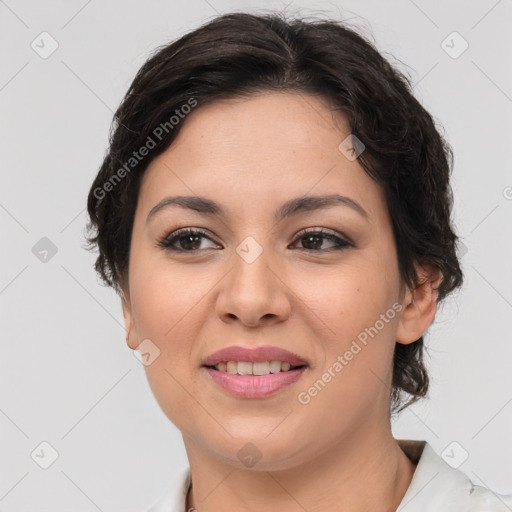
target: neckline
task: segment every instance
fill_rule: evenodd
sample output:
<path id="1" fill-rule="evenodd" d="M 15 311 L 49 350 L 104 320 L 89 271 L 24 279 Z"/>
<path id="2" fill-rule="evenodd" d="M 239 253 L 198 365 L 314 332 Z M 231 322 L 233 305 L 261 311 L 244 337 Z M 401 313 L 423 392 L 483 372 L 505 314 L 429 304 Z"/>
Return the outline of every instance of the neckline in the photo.
<path id="1" fill-rule="evenodd" d="M 413 487 L 413 482 L 417 480 L 416 475 L 419 474 L 418 467 L 427 442 L 424 440 L 395 439 L 399 446 L 415 467 L 412 478 L 399 506 L 401 507 Z M 185 487 L 184 497 L 185 505 L 185 510 L 187 511 L 192 507 L 189 507 L 189 496 L 192 489 L 192 482 L 190 468 L 187 474 L 188 487 L 186 484 Z"/>

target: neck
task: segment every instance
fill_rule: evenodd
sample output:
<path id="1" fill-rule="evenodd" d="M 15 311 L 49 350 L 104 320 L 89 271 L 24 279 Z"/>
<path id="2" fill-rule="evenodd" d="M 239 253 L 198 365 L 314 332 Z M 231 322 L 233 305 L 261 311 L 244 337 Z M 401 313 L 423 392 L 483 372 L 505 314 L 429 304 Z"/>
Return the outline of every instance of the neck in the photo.
<path id="1" fill-rule="evenodd" d="M 414 474 L 415 466 L 400 448 L 390 431 L 380 435 L 376 432 L 363 432 L 359 429 L 354 435 L 342 440 L 336 447 L 330 446 L 322 453 L 291 468 L 277 471 L 267 471 L 239 468 L 222 461 L 201 449 L 189 438 L 184 438 L 191 471 L 193 487 L 187 497 L 187 511 L 195 508 L 199 512 L 218 512 L 226 510 L 261 512 L 274 509 L 319 511 L 342 510 L 361 512 L 369 510 L 386 512 L 396 510 L 402 500 Z"/>

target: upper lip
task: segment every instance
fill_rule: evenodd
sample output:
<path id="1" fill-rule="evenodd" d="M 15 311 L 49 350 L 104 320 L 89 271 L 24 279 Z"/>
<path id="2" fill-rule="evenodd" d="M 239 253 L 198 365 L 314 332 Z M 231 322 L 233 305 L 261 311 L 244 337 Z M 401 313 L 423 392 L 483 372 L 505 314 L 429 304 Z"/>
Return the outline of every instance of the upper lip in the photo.
<path id="1" fill-rule="evenodd" d="M 273 346 L 248 347 L 240 346 L 230 346 L 215 352 L 204 359 L 203 366 L 214 366 L 219 363 L 223 362 L 232 361 L 260 362 L 276 360 L 290 363 L 291 366 L 305 365 L 309 364 L 304 359 L 291 352 L 281 348 Z"/>

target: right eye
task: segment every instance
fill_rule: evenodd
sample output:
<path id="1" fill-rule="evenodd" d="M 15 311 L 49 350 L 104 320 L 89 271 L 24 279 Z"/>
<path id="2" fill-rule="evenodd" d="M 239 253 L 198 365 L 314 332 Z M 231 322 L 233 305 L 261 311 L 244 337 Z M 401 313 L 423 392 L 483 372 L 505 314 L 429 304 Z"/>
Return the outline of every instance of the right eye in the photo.
<path id="1" fill-rule="evenodd" d="M 198 229 L 186 228 L 182 228 L 165 236 L 165 237 L 157 242 L 157 246 L 171 251 L 182 252 L 195 252 L 201 250 L 201 240 L 206 239 L 212 242 L 214 241 L 203 231 Z M 180 247 L 175 247 L 177 243 Z"/>

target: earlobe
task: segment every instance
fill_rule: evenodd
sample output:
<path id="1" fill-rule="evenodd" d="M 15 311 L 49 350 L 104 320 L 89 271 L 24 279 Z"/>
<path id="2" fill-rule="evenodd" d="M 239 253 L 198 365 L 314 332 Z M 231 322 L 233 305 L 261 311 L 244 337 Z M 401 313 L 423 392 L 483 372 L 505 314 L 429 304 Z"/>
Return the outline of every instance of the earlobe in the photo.
<path id="1" fill-rule="evenodd" d="M 417 264 L 416 267 L 419 279 L 419 284 L 414 290 L 407 289 L 402 304 L 403 309 L 399 320 L 396 335 L 396 342 L 403 344 L 409 344 L 419 339 L 425 332 L 433 321 L 437 309 L 438 287 L 441 282 L 442 277 L 439 269 L 430 265 L 421 266 Z"/>
<path id="2" fill-rule="evenodd" d="M 133 325 L 133 320 L 132 316 L 131 303 L 129 294 L 123 289 L 121 292 L 122 308 L 124 320 L 126 335 L 126 342 L 129 347 L 133 350 L 137 349 L 138 343 Z"/>

